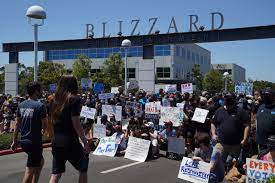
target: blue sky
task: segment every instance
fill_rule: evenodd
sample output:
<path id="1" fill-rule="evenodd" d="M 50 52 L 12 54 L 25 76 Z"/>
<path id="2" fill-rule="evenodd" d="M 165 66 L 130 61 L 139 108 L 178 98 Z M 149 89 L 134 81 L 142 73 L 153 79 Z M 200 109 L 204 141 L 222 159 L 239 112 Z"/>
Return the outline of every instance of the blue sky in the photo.
<path id="1" fill-rule="evenodd" d="M 130 21 L 133 19 L 141 19 L 139 30 L 142 34 L 146 34 L 149 30 L 150 26 L 148 19 L 152 17 L 159 17 L 157 28 L 163 33 L 167 32 L 172 17 L 174 16 L 179 30 L 184 32 L 188 31 L 189 23 L 189 19 L 188 15 L 195 14 L 199 15 L 199 24 L 204 26 L 209 30 L 211 19 L 209 13 L 218 11 L 223 13 L 225 20 L 223 28 L 234 28 L 275 24 L 275 1 L 273 0 L 170 0 L 135 0 L 102 0 L 98 1 L 86 0 L 8 0 L 2 0 L 0 8 L 0 42 L 12 42 L 33 41 L 33 32 L 32 28 L 28 23 L 25 13 L 29 6 L 34 5 L 40 5 L 44 7 L 47 12 L 48 16 L 44 26 L 39 28 L 39 40 L 48 40 L 77 39 L 85 37 L 85 23 L 91 23 L 95 25 L 95 37 L 102 37 L 102 22 L 108 22 L 106 29 L 108 34 L 110 33 L 114 36 L 118 31 L 118 25 L 117 21 L 123 20 L 123 33 L 129 35 L 132 28 Z M 267 80 L 275 82 L 274 72 L 275 64 L 275 39 L 269 39 L 265 40 L 257 40 L 199 44 L 212 52 L 212 63 L 236 63 L 246 68 L 247 73 L 247 77 L 259 80 Z M 20 53 L 20 62 L 32 67 L 33 57 L 33 53 Z M 8 63 L 8 53 L 4 53 L 0 52 L 0 66 Z M 0 48 L 2 51 L 2 43 Z M 40 52 L 40 59 L 42 54 Z"/>

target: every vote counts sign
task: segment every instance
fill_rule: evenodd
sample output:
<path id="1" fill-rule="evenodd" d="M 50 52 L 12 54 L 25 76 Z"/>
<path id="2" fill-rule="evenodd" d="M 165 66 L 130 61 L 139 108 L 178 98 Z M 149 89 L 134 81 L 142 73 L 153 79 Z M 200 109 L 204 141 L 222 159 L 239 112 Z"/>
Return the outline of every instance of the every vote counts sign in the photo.
<path id="1" fill-rule="evenodd" d="M 210 164 L 202 161 L 193 161 L 193 160 L 189 158 L 183 157 L 178 176 L 178 178 L 192 182 L 197 183 L 208 183 L 210 172 Z"/>
<path id="2" fill-rule="evenodd" d="M 246 183 L 258 183 L 267 182 L 267 180 L 273 176 L 275 176 L 275 163 L 271 162 L 264 161 L 253 159 L 247 158 L 246 160 L 247 170 L 247 174 Z"/>

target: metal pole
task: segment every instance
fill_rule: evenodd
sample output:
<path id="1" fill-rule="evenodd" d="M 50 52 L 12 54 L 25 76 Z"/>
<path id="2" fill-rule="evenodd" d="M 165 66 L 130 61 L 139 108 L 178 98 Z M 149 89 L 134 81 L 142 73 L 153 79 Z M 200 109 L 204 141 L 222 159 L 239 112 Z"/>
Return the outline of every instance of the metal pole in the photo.
<path id="1" fill-rule="evenodd" d="M 125 48 L 125 92 L 124 90 L 125 93 L 125 97 L 127 94 L 127 48 Z"/>
<path id="2" fill-rule="evenodd" d="M 227 77 L 225 77 L 225 93 L 227 93 Z"/>
<path id="3" fill-rule="evenodd" d="M 32 25 L 34 26 L 34 81 L 37 81 L 38 79 L 38 66 L 37 68 L 38 64 L 38 24 L 37 24 Z"/>

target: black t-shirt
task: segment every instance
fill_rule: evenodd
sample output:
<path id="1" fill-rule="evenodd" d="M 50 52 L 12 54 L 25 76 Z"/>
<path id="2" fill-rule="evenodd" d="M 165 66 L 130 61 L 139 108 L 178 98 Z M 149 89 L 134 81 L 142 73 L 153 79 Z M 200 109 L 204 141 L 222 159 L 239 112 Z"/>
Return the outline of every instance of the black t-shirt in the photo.
<path id="1" fill-rule="evenodd" d="M 274 106 L 270 108 L 266 108 L 264 104 L 260 106 L 257 113 L 257 127 L 256 140 L 258 144 L 265 145 L 267 144 L 267 140 L 269 136 L 270 135 L 275 134 L 275 106 Z"/>
<path id="2" fill-rule="evenodd" d="M 69 100 L 68 105 L 67 103 L 59 116 L 58 120 L 55 121 L 53 125 L 54 129 L 54 136 L 52 141 L 52 145 L 54 146 L 63 147 L 67 147 L 74 144 L 79 142 L 78 136 L 73 126 L 72 119 L 73 116 L 79 116 L 81 111 L 81 98 L 77 96 L 72 96 Z M 52 104 L 51 111 L 53 111 L 55 107 L 56 104 Z"/>
<path id="3" fill-rule="evenodd" d="M 45 105 L 43 103 L 33 100 L 27 100 L 19 104 L 17 111 L 17 117 L 21 118 L 21 140 L 29 140 L 34 144 L 42 145 L 42 136 L 41 132 L 42 128 L 42 123 L 41 119 L 46 118 L 47 113 Z"/>
<path id="4" fill-rule="evenodd" d="M 226 110 L 224 107 L 220 107 L 216 112 L 213 118 L 212 122 L 217 128 L 218 136 L 222 143 L 230 145 L 235 145 L 240 144 L 240 143 L 243 139 L 244 131 L 245 127 L 250 124 L 250 119 L 248 113 L 241 109 L 237 107 L 230 111 Z"/>

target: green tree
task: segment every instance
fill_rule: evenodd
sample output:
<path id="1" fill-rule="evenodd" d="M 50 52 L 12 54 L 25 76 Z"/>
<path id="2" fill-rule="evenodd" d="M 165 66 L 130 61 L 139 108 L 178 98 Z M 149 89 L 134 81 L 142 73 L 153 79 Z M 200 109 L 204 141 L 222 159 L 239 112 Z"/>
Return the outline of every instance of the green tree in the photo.
<path id="1" fill-rule="evenodd" d="M 200 70 L 200 65 L 196 64 L 194 66 L 193 64 L 192 71 L 192 75 L 196 83 L 196 85 L 199 90 L 203 90 L 203 76 Z"/>
<path id="2" fill-rule="evenodd" d="M 203 87 L 205 90 L 214 91 L 218 91 L 216 92 L 222 91 L 224 84 L 223 76 L 219 71 L 215 70 L 211 70 L 210 72 L 205 75 L 203 82 Z"/>
<path id="3" fill-rule="evenodd" d="M 73 75 L 77 78 L 78 82 L 80 82 L 81 78 L 90 78 L 90 74 L 92 61 L 91 59 L 84 55 L 79 55 L 77 59 L 77 61 L 76 59 L 72 66 Z"/>
<path id="4" fill-rule="evenodd" d="M 21 95 L 25 95 L 26 93 L 26 87 L 29 82 L 33 81 L 34 76 L 34 72 L 33 67 L 25 67 L 24 70 L 23 68 L 19 74 L 18 81 L 18 93 Z"/>
<path id="5" fill-rule="evenodd" d="M 264 89 L 269 88 L 275 89 L 275 83 L 269 82 L 270 81 L 266 81 L 260 80 L 262 81 L 250 81 L 253 82 L 253 87 L 254 91 L 258 90 L 259 91 Z"/>
<path id="6" fill-rule="evenodd" d="M 120 55 L 116 54 L 115 55 L 111 55 L 103 64 L 103 72 L 101 73 L 104 81 L 105 86 L 106 85 L 108 85 L 108 87 L 113 86 L 119 86 L 123 84 L 123 78 L 124 68 L 123 70 L 124 65 Z"/>
<path id="7" fill-rule="evenodd" d="M 58 82 L 59 78 L 66 72 L 64 65 L 64 64 L 55 63 L 51 62 L 43 61 L 45 62 L 39 62 L 38 73 L 38 80 L 41 84 L 43 87 L 43 88 L 47 90 L 49 86 L 49 84 L 53 84 Z"/>

